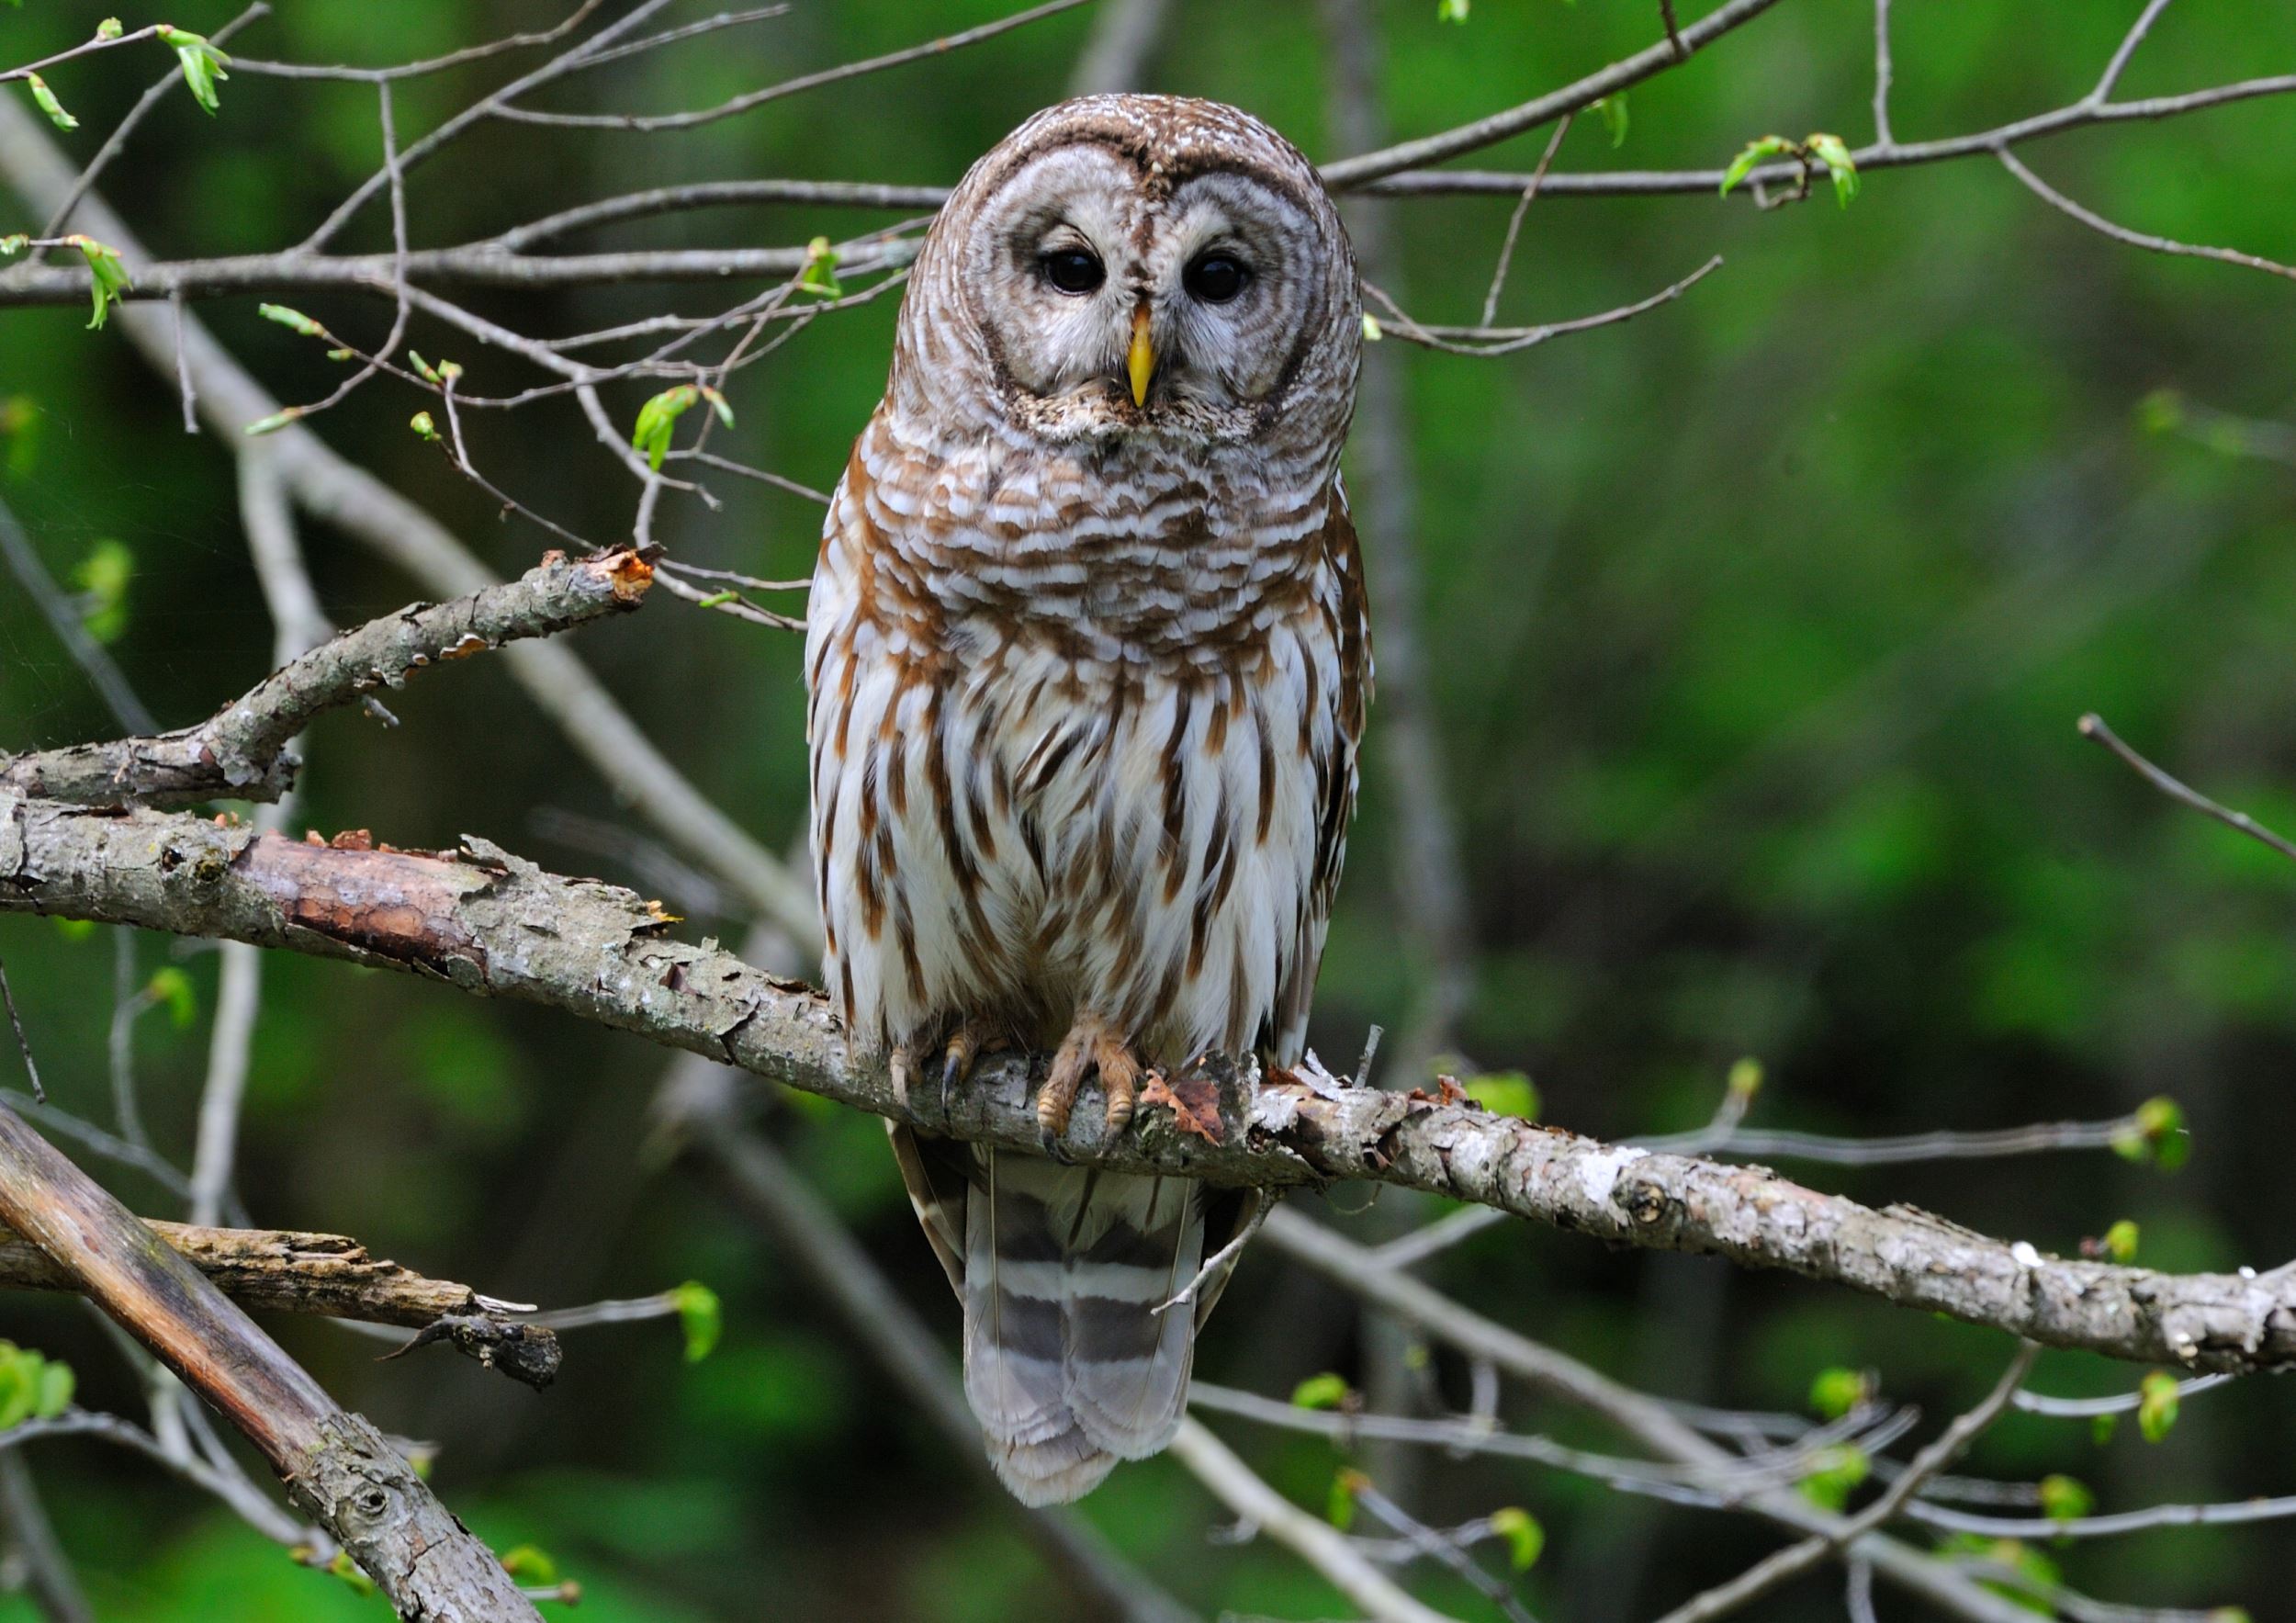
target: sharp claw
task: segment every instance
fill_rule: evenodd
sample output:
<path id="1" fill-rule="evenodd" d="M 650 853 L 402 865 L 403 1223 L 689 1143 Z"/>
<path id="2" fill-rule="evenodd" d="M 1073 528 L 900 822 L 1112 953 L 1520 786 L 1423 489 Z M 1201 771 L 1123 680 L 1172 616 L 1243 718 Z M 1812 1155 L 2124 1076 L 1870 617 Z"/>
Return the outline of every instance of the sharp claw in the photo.
<path id="1" fill-rule="evenodd" d="M 1050 1128 L 1040 1128 L 1040 1144 L 1046 1156 L 1061 1166 L 1074 1166 L 1074 1161 L 1066 1153 L 1058 1136 Z"/>
<path id="2" fill-rule="evenodd" d="M 969 1068 L 966 1057 L 953 1043 L 946 1057 L 940 1077 L 940 1100 L 943 1118 L 948 1119 L 951 1110 L 951 1096 L 964 1077 Z"/>

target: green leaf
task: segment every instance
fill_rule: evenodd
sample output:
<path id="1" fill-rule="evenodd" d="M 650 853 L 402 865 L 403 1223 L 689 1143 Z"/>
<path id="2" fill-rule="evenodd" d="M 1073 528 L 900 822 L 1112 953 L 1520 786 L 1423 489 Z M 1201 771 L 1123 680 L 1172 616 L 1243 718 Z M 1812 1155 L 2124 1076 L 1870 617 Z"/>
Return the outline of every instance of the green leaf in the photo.
<path id="1" fill-rule="evenodd" d="M 1809 154 L 1825 166 L 1832 181 L 1839 206 L 1845 209 L 1860 190 L 1861 180 L 1847 145 L 1839 136 L 1824 133 L 1816 133 L 1808 137 L 1805 146 Z"/>
<path id="2" fill-rule="evenodd" d="M 157 32 L 161 40 L 175 51 L 186 81 L 196 101 L 211 116 L 219 110 L 219 105 L 215 86 L 218 82 L 229 78 L 223 68 L 230 59 L 200 35 L 163 25 Z"/>
<path id="3" fill-rule="evenodd" d="M 1798 1484 L 1804 1496 L 1821 1508 L 1837 1513 L 1843 1510 L 1855 1489 L 1865 1481 L 1870 1472 L 1870 1461 L 1863 1449 L 1844 1443 L 1823 1449 L 1815 1458 L 1812 1468 Z"/>
<path id="4" fill-rule="evenodd" d="M 732 408 L 722 392 L 714 388 L 703 387 L 699 391 L 703 399 L 711 405 L 715 414 L 724 426 L 730 430 L 735 426 L 735 419 Z"/>
<path id="5" fill-rule="evenodd" d="M 40 75 L 35 73 L 26 74 L 26 80 L 36 104 L 56 128 L 66 130 L 78 128 L 78 120 L 63 107 Z"/>
<path id="6" fill-rule="evenodd" d="M 1383 327 L 1377 318 L 1367 311 L 1362 317 L 1362 334 L 1365 342 L 1375 343 L 1379 342 L 1384 336 Z"/>
<path id="7" fill-rule="evenodd" d="M 1626 96 L 1623 91 L 1598 99 L 1589 105 L 1591 109 L 1599 115 L 1610 137 L 1613 149 L 1622 147 L 1628 132 L 1629 119 Z"/>
<path id="8" fill-rule="evenodd" d="M 2118 1431 L 2119 1414 L 2107 1413 L 2095 1415 L 2091 1423 L 2091 1441 L 2096 1446 L 2100 1448 L 2110 1445 Z"/>
<path id="9" fill-rule="evenodd" d="M 1469 0 L 1438 0 L 1437 10 L 1437 21 L 1464 25 L 1469 20 Z"/>
<path id="10" fill-rule="evenodd" d="M 98 539 L 73 569 L 71 580 L 81 594 L 80 611 L 88 633 L 99 643 L 111 644 L 126 632 L 129 618 L 128 595 L 135 567 L 133 552 L 117 539 Z"/>
<path id="11" fill-rule="evenodd" d="M 1495 1114 L 1514 1116 L 1528 1121 L 1537 1120 L 1540 1103 L 1537 1088 L 1525 1073 L 1515 1071 L 1480 1076 L 1469 1082 L 1465 1088 L 1467 1095 Z"/>
<path id="12" fill-rule="evenodd" d="M 1313 1410 L 1337 1409 L 1343 1405 L 1350 1395 L 1350 1388 L 1343 1376 L 1328 1371 L 1303 1380 L 1296 1386 L 1290 1400 L 1293 1406 Z"/>
<path id="13" fill-rule="evenodd" d="M 681 385 L 653 396 L 641 407 L 633 434 L 632 446 L 645 454 L 652 469 L 658 471 L 668 452 L 676 422 L 701 399 L 700 390 L 693 385 Z"/>
<path id="14" fill-rule="evenodd" d="M 1344 1468 L 1335 1473 L 1327 1501 L 1327 1518 L 1333 1527 L 1344 1533 L 1352 1523 L 1357 1494 L 1360 1489 L 1370 1485 L 1370 1479 L 1359 1471 Z"/>
<path id="15" fill-rule="evenodd" d="M 722 1305 L 716 1293 L 696 1281 L 689 1281 L 678 1287 L 674 1294 L 684 1336 L 686 1362 L 697 1363 L 707 1358 L 717 1345 L 722 1334 Z"/>
<path id="16" fill-rule="evenodd" d="M 2133 1221 L 2124 1219 L 2116 1222 L 2108 1228 L 2102 1241 L 2104 1250 L 2114 1261 L 2125 1264 L 2133 1262 L 2137 1256 L 2140 1234 L 2139 1225 Z"/>
<path id="17" fill-rule="evenodd" d="M 2175 1376 L 2164 1371 L 2153 1371 L 2145 1376 L 2140 1384 L 2140 1399 L 2137 1414 L 2140 1432 L 2148 1443 L 2158 1443 L 2165 1439 L 2177 1422 L 2180 1404 L 2178 1381 Z"/>
<path id="18" fill-rule="evenodd" d="M 23 1351 L 8 1342 L 0 1342 L 0 1433 L 11 1429 L 31 1416 L 37 1400 L 35 1370 Z"/>
<path id="19" fill-rule="evenodd" d="M 1839 1419 L 1866 1402 L 1873 1394 L 1873 1384 L 1865 1373 L 1839 1367 L 1824 1369 L 1813 1379 L 1808 1400 L 1812 1411 L 1828 1421 Z"/>
<path id="20" fill-rule="evenodd" d="M 2125 1159 L 2140 1163 L 2149 1162 L 2165 1171 L 2176 1171 L 2189 1159 L 2190 1145 L 2181 1108 L 2171 1098 L 2155 1097 L 2140 1105 L 2133 1116 L 2131 1128 L 2112 1140 L 2112 1149 Z"/>
<path id="21" fill-rule="evenodd" d="M 1760 1060 L 1750 1056 L 1741 1058 L 1733 1064 L 1728 1075 L 1726 1087 L 1728 1097 L 1741 1106 L 1750 1105 L 1758 1095 L 1764 1080 L 1764 1069 Z"/>
<path id="22" fill-rule="evenodd" d="M 266 319 L 286 326 L 304 336 L 320 337 L 328 336 L 326 329 L 314 320 L 288 307 L 266 302 L 259 304 L 259 314 Z"/>
<path id="23" fill-rule="evenodd" d="M 34 1379 L 34 1414 L 39 1418 L 54 1418 L 70 1407 L 76 1389 L 76 1377 L 70 1365 L 59 1361 L 40 1359 Z"/>
<path id="24" fill-rule="evenodd" d="M 28 247 L 30 241 L 29 234 L 19 232 L 0 236 L 0 257 L 6 257 L 23 251 Z"/>
<path id="25" fill-rule="evenodd" d="M 1731 163 L 1726 171 L 1719 190 L 1725 197 L 1765 159 L 1790 153 L 1796 150 L 1795 142 L 1775 134 L 1762 137 L 1750 143 Z"/>
<path id="26" fill-rule="evenodd" d="M 2071 1476 L 2054 1474 L 2043 1478 L 2039 1486 L 2040 1503 L 2044 1515 L 2053 1520 L 2065 1521 L 2078 1520 L 2089 1515 L 2095 1506 L 2094 1494 L 2085 1484 Z"/>
<path id="27" fill-rule="evenodd" d="M 169 966 L 157 971 L 147 984 L 144 993 L 152 1002 L 165 1004 L 172 1022 L 178 1030 L 189 1026 L 197 1017 L 197 1000 L 189 977 L 181 968 Z"/>
<path id="28" fill-rule="evenodd" d="M 88 328 L 93 331 L 105 325 L 110 305 L 117 303 L 131 283 L 117 251 L 81 234 L 74 233 L 63 240 L 79 249 L 89 265 L 91 276 L 91 295 L 94 310 Z"/>
<path id="29" fill-rule="evenodd" d="M 557 1567 L 548 1554 L 532 1544 L 522 1544 L 502 1554 L 500 1560 L 503 1569 L 527 1584 L 542 1587 L 553 1586 L 559 1582 Z"/>
<path id="30" fill-rule="evenodd" d="M 827 236 L 816 236 L 807 245 L 807 259 L 796 284 L 803 290 L 833 298 L 841 297 L 843 290 L 836 276 L 839 256 Z"/>
<path id="31" fill-rule="evenodd" d="M 1516 1572 L 1527 1571 L 1537 1561 L 1547 1541 L 1544 1528 L 1536 1518 L 1520 1507 L 1509 1506 L 1494 1511 L 1487 1519 L 1491 1531 L 1507 1541 L 1511 1564 Z"/>
<path id="32" fill-rule="evenodd" d="M 96 31 L 95 38 L 98 40 L 107 40 L 118 39 L 123 31 L 123 25 L 118 17 L 107 17 L 100 21 Z"/>
<path id="33" fill-rule="evenodd" d="M 347 1552 L 338 1551 L 323 1569 L 327 1573 L 339 1579 L 362 1596 L 375 1594 L 375 1584 L 358 1567 Z"/>
<path id="34" fill-rule="evenodd" d="M 440 438 L 431 413 L 426 411 L 415 413 L 410 420 L 410 427 L 418 436 L 427 442 L 437 442 Z"/>
<path id="35" fill-rule="evenodd" d="M 245 425 L 242 433 L 250 436 L 260 436 L 271 434 L 293 423 L 303 413 L 301 408 L 290 407 Z"/>
<path id="36" fill-rule="evenodd" d="M 93 920 L 68 919 L 55 916 L 51 921 L 58 935 L 68 942 L 78 943 L 92 938 L 98 928 Z"/>

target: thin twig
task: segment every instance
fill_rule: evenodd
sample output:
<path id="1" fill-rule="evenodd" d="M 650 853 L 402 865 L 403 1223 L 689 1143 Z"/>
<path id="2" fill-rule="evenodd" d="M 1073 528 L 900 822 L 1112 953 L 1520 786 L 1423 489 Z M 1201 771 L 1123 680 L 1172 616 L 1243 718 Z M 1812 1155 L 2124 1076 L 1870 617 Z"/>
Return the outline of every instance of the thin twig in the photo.
<path id="1" fill-rule="evenodd" d="M 1480 323 L 1483 328 L 1491 328 L 1522 225 L 1559 147 L 1570 128 L 1574 115 L 1566 114 L 1560 118 L 1511 216 L 1482 308 Z"/>
<path id="2" fill-rule="evenodd" d="M 2225 807 L 2183 783 L 2129 746 L 2095 712 L 2084 715 L 2077 725 L 2081 735 L 2104 746 L 2158 791 L 2182 805 L 2204 814 L 2261 843 L 2283 856 L 2296 861 L 2296 844 L 2261 825 L 2246 814 Z"/>
<path id="3" fill-rule="evenodd" d="M 2286 278 L 2296 279 L 2296 267 L 2237 250 L 2189 243 L 2122 227 L 2054 189 L 2004 146 L 1995 152 L 2001 163 L 2031 191 L 2064 213 L 2090 229 L 2122 243 L 2168 255 L 2200 258 L 2257 270 Z"/>
<path id="4" fill-rule="evenodd" d="M 6 1013 L 27 1073 L 30 1095 L 36 1102 L 45 1104 L 47 1099 L 29 1042 L 6 973 L 5 962 L 0 960 L 0 1003 L 5 1005 Z"/>

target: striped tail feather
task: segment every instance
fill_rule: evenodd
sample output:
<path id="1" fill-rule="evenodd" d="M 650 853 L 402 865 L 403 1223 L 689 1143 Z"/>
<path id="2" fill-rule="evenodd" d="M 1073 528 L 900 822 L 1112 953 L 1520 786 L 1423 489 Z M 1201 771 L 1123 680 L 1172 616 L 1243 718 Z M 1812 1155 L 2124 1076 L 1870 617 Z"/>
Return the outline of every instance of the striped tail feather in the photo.
<path id="1" fill-rule="evenodd" d="M 986 1151 L 967 1195 L 962 1276 L 965 1387 L 999 1478 L 1030 1505 L 1069 1502 L 1097 1487 L 1120 1460 L 1150 1456 L 1168 1445 L 1182 1418 L 1198 1314 L 1186 1308 L 1153 1313 L 1195 1278 L 1203 1253 L 1205 1226 L 1203 1187 L 1189 1179 L 1103 1173 L 1012 1152 Z"/>

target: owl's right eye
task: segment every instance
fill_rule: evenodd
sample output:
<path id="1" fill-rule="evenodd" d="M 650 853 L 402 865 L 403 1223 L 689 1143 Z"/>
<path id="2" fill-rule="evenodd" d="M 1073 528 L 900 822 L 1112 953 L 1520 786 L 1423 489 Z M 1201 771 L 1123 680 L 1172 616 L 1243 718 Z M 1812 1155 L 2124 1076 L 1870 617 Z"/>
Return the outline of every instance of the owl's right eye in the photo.
<path id="1" fill-rule="evenodd" d="M 1100 287 L 1105 279 L 1105 269 L 1099 258 L 1089 251 L 1078 248 L 1067 248 L 1046 253 L 1040 262 L 1045 278 L 1055 289 L 1070 295 L 1088 294 Z"/>

